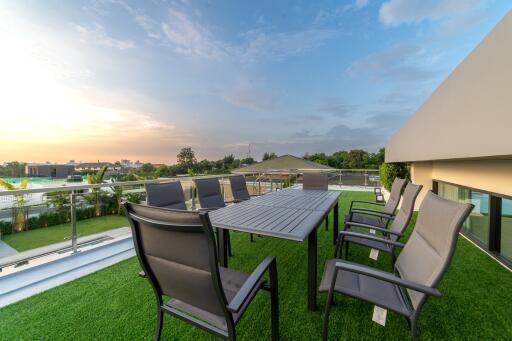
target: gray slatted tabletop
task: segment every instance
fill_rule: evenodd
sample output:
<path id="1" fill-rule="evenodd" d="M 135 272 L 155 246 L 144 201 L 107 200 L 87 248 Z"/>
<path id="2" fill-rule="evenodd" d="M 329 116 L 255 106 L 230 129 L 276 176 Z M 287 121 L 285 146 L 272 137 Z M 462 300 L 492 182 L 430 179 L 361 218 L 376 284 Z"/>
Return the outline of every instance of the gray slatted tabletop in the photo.
<path id="1" fill-rule="evenodd" d="M 223 230 L 233 230 L 279 238 L 288 240 L 301 242 L 308 238 L 308 307 L 311 311 L 316 309 L 316 288 L 317 228 L 327 216 L 330 210 L 334 207 L 334 218 L 333 241 L 337 238 L 338 230 L 338 199 L 342 192 L 336 191 L 304 190 L 296 188 L 291 188 L 256 197 L 250 200 L 218 209 L 209 213 L 210 219 L 213 226 L 219 229 L 219 245 L 220 261 L 223 266 L 228 266 L 227 247 L 227 237 Z"/>

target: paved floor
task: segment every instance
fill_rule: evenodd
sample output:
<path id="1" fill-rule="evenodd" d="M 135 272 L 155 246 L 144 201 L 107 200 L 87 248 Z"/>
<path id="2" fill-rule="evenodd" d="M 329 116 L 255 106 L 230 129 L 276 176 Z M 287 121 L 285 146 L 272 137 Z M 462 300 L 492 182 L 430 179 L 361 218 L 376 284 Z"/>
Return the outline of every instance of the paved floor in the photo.
<path id="1" fill-rule="evenodd" d="M 4 242 L 0 240 L 0 258 L 11 256 L 16 254 L 19 252 Z"/>

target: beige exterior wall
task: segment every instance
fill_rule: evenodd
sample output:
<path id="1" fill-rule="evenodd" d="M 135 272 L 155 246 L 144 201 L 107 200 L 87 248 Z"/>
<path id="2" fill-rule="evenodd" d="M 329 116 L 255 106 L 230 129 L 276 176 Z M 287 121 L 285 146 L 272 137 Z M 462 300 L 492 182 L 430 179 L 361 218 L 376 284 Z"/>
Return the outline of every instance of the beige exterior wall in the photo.
<path id="1" fill-rule="evenodd" d="M 512 124 L 512 13 L 511 10 L 471 53 L 434 92 L 431 96 L 414 114 L 388 142 L 386 146 L 386 162 L 402 162 L 461 159 L 489 157 L 496 157 L 502 159 L 510 158 L 512 154 L 512 138 L 510 138 L 510 128 Z"/>
<path id="2" fill-rule="evenodd" d="M 422 184 L 424 187 L 417 200 L 417 207 L 421 203 L 427 191 L 432 189 L 432 181 L 435 179 L 485 191 L 510 196 L 512 196 L 512 160 L 469 160 L 467 161 L 449 161 L 415 162 L 411 164 L 411 177 L 413 182 L 417 184 Z"/>

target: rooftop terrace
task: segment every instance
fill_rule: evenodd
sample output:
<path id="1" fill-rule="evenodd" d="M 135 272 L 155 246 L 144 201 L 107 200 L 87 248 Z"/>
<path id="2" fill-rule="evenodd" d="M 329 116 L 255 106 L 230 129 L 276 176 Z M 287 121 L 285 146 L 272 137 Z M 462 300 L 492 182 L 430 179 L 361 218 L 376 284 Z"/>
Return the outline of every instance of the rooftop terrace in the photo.
<path id="1" fill-rule="evenodd" d="M 152 339 L 155 315 L 154 295 L 148 281 L 136 276 L 140 270 L 137 258 L 132 258 L 85 277 L 0 309 L 2 332 L 0 338 L 8 340 L 35 339 L 126 339 L 133 340 Z M 512 339 L 512 273 L 461 236 L 459 240 L 452 264 L 439 287 L 443 297 L 428 300 L 419 319 L 419 337 L 424 340 L 469 339 L 489 340 L 494 339 Z M 232 233 L 232 240 L 234 255 L 230 260 L 230 267 L 249 272 L 267 255 L 276 255 L 279 275 L 281 336 L 283 340 L 320 339 L 326 294 L 319 294 L 319 311 L 309 312 L 305 308 L 306 286 L 306 268 L 302 265 L 307 262 L 307 249 L 305 243 L 293 243 L 268 237 L 256 238 L 256 243 L 250 243 L 244 233 Z M 405 320 L 396 314 L 388 313 L 386 328 L 372 322 L 373 305 L 337 294 L 330 318 L 330 339 L 381 339 L 398 340 L 409 338 L 409 329 Z M 265 294 L 258 294 L 237 328 L 239 338 L 249 340 L 270 338 L 270 308 Z M 210 335 L 166 315 L 162 339 L 199 340 L 211 339 Z M 332 257 L 332 234 L 320 227 L 318 235 L 318 268 L 322 271 L 325 261 Z M 368 249 L 353 245 L 350 260 L 388 270 L 390 259 L 382 255 L 376 262 L 368 258 Z M 340 199 L 340 210 L 341 218 L 347 211 L 351 199 L 373 199 L 372 193 L 344 191 Z"/>

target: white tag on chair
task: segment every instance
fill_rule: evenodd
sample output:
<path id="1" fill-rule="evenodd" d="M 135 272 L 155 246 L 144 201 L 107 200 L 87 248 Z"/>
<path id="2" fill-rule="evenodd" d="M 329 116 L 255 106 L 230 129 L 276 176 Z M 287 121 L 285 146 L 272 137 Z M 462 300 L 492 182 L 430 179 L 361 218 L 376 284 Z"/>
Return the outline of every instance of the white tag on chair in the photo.
<path id="1" fill-rule="evenodd" d="M 378 324 L 385 326 L 387 313 L 387 309 L 382 308 L 378 306 L 374 306 L 374 308 L 372 320 Z"/>
<path id="2" fill-rule="evenodd" d="M 370 252 L 369 258 L 374 259 L 372 260 L 377 260 L 379 255 L 379 250 L 374 249 L 372 248 Z"/>
<path id="3" fill-rule="evenodd" d="M 376 234 L 376 230 L 372 229 L 369 229 L 369 232 L 372 234 Z"/>

